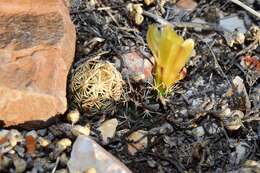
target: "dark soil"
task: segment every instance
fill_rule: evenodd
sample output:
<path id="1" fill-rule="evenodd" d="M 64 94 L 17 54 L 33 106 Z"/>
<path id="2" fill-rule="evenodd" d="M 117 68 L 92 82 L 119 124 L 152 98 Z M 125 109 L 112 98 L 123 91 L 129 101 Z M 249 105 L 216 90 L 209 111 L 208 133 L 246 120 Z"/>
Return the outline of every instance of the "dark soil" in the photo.
<path id="1" fill-rule="evenodd" d="M 196 9 L 192 12 L 178 9 L 173 3 L 166 3 L 163 15 L 158 3 L 150 6 L 142 5 L 145 11 L 176 25 L 176 29 L 180 34 L 185 32 L 185 38 L 193 38 L 196 43 L 196 54 L 187 66 L 188 73 L 185 79 L 178 83 L 172 94 L 168 96 L 166 105 L 162 105 L 156 97 L 156 93 L 151 88 L 152 84 L 147 82 L 137 83 L 132 81 L 126 84 L 126 93 L 124 103 L 117 106 L 112 114 L 103 115 L 107 118 L 115 117 L 120 121 L 118 131 L 125 129 L 132 131 L 140 129 L 148 131 L 149 144 L 147 148 L 133 156 L 128 154 L 127 150 L 126 139 L 127 134 L 115 137 L 104 147 L 122 161 L 135 173 L 170 172 L 228 172 L 238 170 L 245 166 L 247 160 L 260 160 L 260 134 L 259 111 L 260 107 L 259 96 L 259 75 L 255 74 L 253 69 L 243 69 L 240 63 L 243 55 L 259 56 L 259 44 L 252 48 L 247 49 L 252 43 L 248 35 L 244 44 L 236 44 L 232 47 L 227 44 L 228 39 L 232 32 L 228 32 L 219 25 L 221 18 L 231 15 L 237 15 L 245 22 L 248 31 L 252 25 L 259 25 L 259 20 L 239 7 L 227 1 L 212 1 L 200 0 Z M 100 58 L 113 62 L 114 57 L 120 59 L 122 54 L 136 50 L 148 58 L 152 55 L 147 47 L 145 38 L 148 25 L 157 22 L 152 18 L 146 15 L 142 24 L 137 26 L 125 6 L 132 1 L 112 0 L 106 0 L 92 6 L 84 1 L 75 1 L 72 7 L 71 14 L 77 29 L 77 50 L 76 61 L 90 58 L 105 52 Z M 228 130 L 219 115 L 225 102 L 231 110 L 241 110 L 245 115 L 242 121 L 242 127 L 237 130 Z M 244 94 L 238 94 L 231 81 L 237 76 L 243 79 L 251 106 L 246 106 L 246 99 Z M 206 25 L 196 26 L 190 22 L 196 17 L 206 21 Z M 90 44 L 91 40 L 96 37 L 104 38 L 103 42 Z M 201 126 L 205 132 L 200 136 L 193 135 Z M 230 96 L 226 96 L 227 89 L 232 88 L 234 93 Z M 85 120 L 94 124 L 98 117 Z M 255 4 L 247 4 L 255 8 L 259 5 Z M 182 26 L 185 21 L 187 27 Z M 154 132 L 154 128 L 161 129 Z M 238 147 L 244 147 L 245 151 Z"/>
<path id="2" fill-rule="evenodd" d="M 148 81 L 138 82 L 126 79 L 124 96 L 122 100 L 116 104 L 112 111 L 100 113 L 99 115 L 89 116 L 89 113 L 83 112 L 78 124 L 84 125 L 89 122 L 91 129 L 91 137 L 120 160 L 135 173 L 214 172 L 218 173 L 227 172 L 260 172 L 260 77 L 260 73 L 253 64 L 246 67 L 241 63 L 245 55 L 259 58 L 260 47 L 250 29 L 253 25 L 259 26 L 260 20 L 240 7 L 228 1 L 200 0 L 196 8 L 191 12 L 178 8 L 174 3 L 167 2 L 162 10 L 157 0 L 153 5 L 147 6 L 140 0 L 100 0 L 93 6 L 86 0 L 71 0 L 71 16 L 77 30 L 77 44 L 75 60 L 72 70 L 83 61 L 97 57 L 111 62 L 122 61 L 122 54 L 133 51 L 137 51 L 149 60 L 152 55 L 146 44 L 146 34 L 148 26 L 159 21 L 159 25 L 165 22 L 173 24 L 177 32 L 187 38 L 194 38 L 196 46 L 194 55 L 186 66 L 188 71 L 187 76 L 175 86 L 172 93 L 165 97 L 164 104 L 157 98 L 157 94 L 153 87 L 153 83 Z M 27 172 L 51 172 L 56 165 L 58 170 L 66 167 L 65 161 L 56 163 L 55 144 L 58 140 L 66 137 L 74 141 L 76 137 L 71 134 L 71 124 L 62 116 L 57 122 L 45 129 L 36 130 L 37 134 L 48 139 L 53 142 L 46 148 L 37 149 L 35 155 L 24 154 L 24 144 L 17 144 L 14 150 L 19 154 L 9 153 L 5 155 L 10 158 L 15 159 L 19 156 L 27 162 Z M 246 30 L 244 43 L 235 43 L 231 46 L 229 42 L 234 38 L 235 32 L 220 25 L 220 21 L 224 17 L 236 15 L 244 22 Z M 127 150 L 127 135 L 137 130 L 147 130 L 148 146 L 134 155 L 129 154 Z M 114 117 L 119 121 L 116 136 L 109 140 L 108 144 L 103 144 L 100 136 L 96 129 L 103 121 Z M 143 3 L 144 19 L 141 25 L 136 25 L 126 7 L 128 3 Z M 243 118 L 239 119 L 235 117 L 228 118 L 221 114 L 227 107 L 232 111 L 239 111 L 243 113 Z M 239 92 L 237 87 L 232 82 L 237 76 L 244 80 L 245 92 Z M 244 1 L 248 6 L 259 10 L 259 1 Z M 15 172 L 13 164 L 2 170 L 0 165 L 0 172 Z M 235 130 L 228 128 L 231 122 L 236 122 L 240 128 Z M 70 157 L 71 148 L 70 146 L 62 157 Z M 195 18 L 203 20 L 205 24 L 197 24 L 193 22 Z M 28 130 L 21 130 L 22 135 L 26 134 Z M 257 165 L 249 164 L 256 160 Z"/>

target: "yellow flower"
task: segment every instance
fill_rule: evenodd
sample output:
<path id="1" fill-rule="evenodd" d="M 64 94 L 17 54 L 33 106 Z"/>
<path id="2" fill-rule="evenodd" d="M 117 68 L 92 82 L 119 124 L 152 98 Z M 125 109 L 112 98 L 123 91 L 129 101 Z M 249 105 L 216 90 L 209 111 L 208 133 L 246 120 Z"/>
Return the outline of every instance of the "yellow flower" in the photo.
<path id="1" fill-rule="evenodd" d="M 161 31 L 158 30 L 157 26 L 151 24 L 148 29 L 147 36 L 148 47 L 150 48 L 156 61 L 155 78 L 155 85 L 159 90 L 160 94 L 163 94 L 169 90 L 177 81 L 181 79 L 180 72 L 186 63 L 188 61 L 194 47 L 194 41 L 191 39 L 184 40 L 183 38 L 176 33 L 171 25 L 166 25 L 161 28 Z"/>

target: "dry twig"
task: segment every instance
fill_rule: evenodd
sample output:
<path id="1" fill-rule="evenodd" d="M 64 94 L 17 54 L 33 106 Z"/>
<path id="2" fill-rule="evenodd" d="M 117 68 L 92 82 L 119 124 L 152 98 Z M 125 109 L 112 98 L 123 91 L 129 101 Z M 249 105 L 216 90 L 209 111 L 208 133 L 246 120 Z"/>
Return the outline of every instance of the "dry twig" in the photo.
<path id="1" fill-rule="evenodd" d="M 246 10 L 257 17 L 260 18 L 260 13 L 249 7 L 243 3 L 238 0 L 229 0 L 232 2 L 238 5 Z"/>
<path id="2" fill-rule="evenodd" d="M 52 173 L 55 173 L 59 163 L 60 159 L 60 157 L 57 157 L 54 168 L 53 167 Z"/>
<path id="3" fill-rule="evenodd" d="M 143 11 L 143 13 L 142 14 L 146 16 L 151 18 L 157 22 L 162 25 L 173 25 L 173 27 L 186 28 L 199 28 L 203 30 L 212 30 L 219 31 L 223 32 L 223 31 L 227 32 L 231 32 L 227 30 L 226 29 L 219 26 L 215 24 L 205 23 L 186 22 L 169 22 L 163 18 L 154 14 L 151 13 L 147 11 Z"/>

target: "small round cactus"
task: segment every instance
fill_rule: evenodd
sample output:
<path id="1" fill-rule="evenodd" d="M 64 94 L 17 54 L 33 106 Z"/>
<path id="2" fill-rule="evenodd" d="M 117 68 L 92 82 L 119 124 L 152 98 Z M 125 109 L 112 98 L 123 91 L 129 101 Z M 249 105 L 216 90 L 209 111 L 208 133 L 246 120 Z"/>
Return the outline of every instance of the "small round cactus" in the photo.
<path id="1" fill-rule="evenodd" d="M 123 82 L 121 74 L 114 66 L 112 63 L 107 62 L 99 60 L 89 60 L 79 65 L 72 74 L 71 77 L 69 88 L 71 92 L 71 97 L 74 104 L 80 109 L 84 111 L 92 113 L 96 113 L 100 111 L 105 111 L 112 107 L 114 101 L 118 101 L 120 99 L 123 92 Z"/>

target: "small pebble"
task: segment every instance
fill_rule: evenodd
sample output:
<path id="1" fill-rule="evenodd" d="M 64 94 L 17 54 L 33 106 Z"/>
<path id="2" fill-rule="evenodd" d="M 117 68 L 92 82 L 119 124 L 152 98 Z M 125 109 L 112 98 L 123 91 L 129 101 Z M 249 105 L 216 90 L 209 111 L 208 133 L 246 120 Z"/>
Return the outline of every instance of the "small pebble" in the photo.
<path id="1" fill-rule="evenodd" d="M 45 129 L 39 129 L 41 130 L 37 130 L 37 133 L 41 136 L 45 136 L 47 132 L 47 130 Z"/>
<path id="2" fill-rule="evenodd" d="M 77 123 L 79 121 L 80 115 L 79 111 L 77 110 L 72 110 L 74 111 L 70 111 L 67 115 L 67 120 L 73 124 Z"/>
<path id="3" fill-rule="evenodd" d="M 66 169 L 58 169 L 60 170 L 56 170 L 55 173 L 68 173 L 68 170 Z"/>
<path id="4" fill-rule="evenodd" d="M 128 145 L 128 152 L 132 155 L 133 155 L 138 151 L 143 149 L 147 147 L 148 143 L 148 139 L 145 135 L 149 132 L 143 130 L 140 130 L 136 131 L 129 135 L 127 139 L 131 142 Z"/>
<path id="5" fill-rule="evenodd" d="M 97 172 L 95 168 L 90 168 L 85 171 L 83 172 L 86 173 L 96 173 Z"/>
<path id="6" fill-rule="evenodd" d="M 147 160 L 148 165 L 152 168 L 156 167 L 156 164 L 157 162 L 153 160 Z"/>
<path id="7" fill-rule="evenodd" d="M 91 6 L 95 6 L 97 4 L 97 0 L 90 0 L 89 2 Z"/>
<path id="8" fill-rule="evenodd" d="M 134 19 L 135 23 L 138 25 L 140 25 L 144 19 L 144 17 L 142 15 L 143 11 L 142 6 L 142 4 L 133 4 L 131 3 L 127 5 L 127 9 L 128 9 Z"/>
<path id="9" fill-rule="evenodd" d="M 107 143 L 108 142 L 108 138 L 110 138 L 114 137 L 116 130 L 116 129 L 118 125 L 118 120 L 116 118 L 112 118 L 114 119 L 107 120 L 101 124 L 99 128 L 98 129 L 101 133 L 102 139 L 104 143 Z"/>
<path id="10" fill-rule="evenodd" d="M 134 18 L 135 23 L 138 25 L 139 25 L 143 22 L 144 18 L 143 15 L 139 14 L 136 14 Z"/>
<path id="11" fill-rule="evenodd" d="M 15 150 L 12 149 L 7 152 L 12 155 L 16 153 Z"/>
<path id="12" fill-rule="evenodd" d="M 258 166 L 260 169 L 260 162 L 259 161 L 251 160 L 246 160 L 246 163 L 245 161 L 244 166 L 249 167 L 254 167 Z"/>
<path id="13" fill-rule="evenodd" d="M 25 148 L 18 145 L 16 145 L 14 149 L 20 157 L 24 157 L 25 152 Z"/>
<path id="14" fill-rule="evenodd" d="M 223 121 L 223 123 L 226 129 L 230 130 L 231 131 L 237 130 L 241 127 L 242 123 L 240 118 L 238 117 L 225 117 Z"/>
<path id="15" fill-rule="evenodd" d="M 51 142 L 47 139 L 42 137 L 38 137 L 37 142 L 38 140 L 39 145 L 43 147 L 47 147 Z"/>
<path id="16" fill-rule="evenodd" d="M 19 131 L 15 129 L 13 129 L 9 131 L 8 136 L 9 142 L 12 147 L 16 146 L 18 142 L 19 142 L 23 140 L 23 137 Z"/>
<path id="17" fill-rule="evenodd" d="M 144 3 L 149 6 L 150 4 L 154 3 L 154 0 L 144 0 Z"/>
<path id="18" fill-rule="evenodd" d="M 35 139 L 36 139 L 38 135 L 36 131 L 34 130 L 27 132 L 25 136 L 31 136 Z"/>
<path id="19" fill-rule="evenodd" d="M 0 170 L 6 168 L 10 165 L 12 161 L 9 157 L 5 156 L 2 156 L 2 159 L 0 156 Z"/>
<path id="20" fill-rule="evenodd" d="M 47 139 L 51 141 L 55 139 L 55 136 L 50 132 L 49 132 L 46 137 Z"/>
<path id="21" fill-rule="evenodd" d="M 31 160 L 31 164 L 33 161 L 33 171 L 37 172 L 37 173 L 41 173 L 50 172 L 52 171 L 46 171 L 48 170 L 52 170 L 55 165 L 56 164 L 51 162 L 53 161 L 50 161 L 48 157 L 39 157 L 35 158 L 32 162 Z M 33 173 L 35 172 L 31 172 Z M 27 161 L 28 163 L 28 160 Z"/>
<path id="22" fill-rule="evenodd" d="M 88 126 L 82 127 L 84 126 L 79 125 L 75 125 L 72 130 L 72 134 L 76 136 L 82 135 L 89 136 L 90 132 L 90 130 Z"/>
<path id="23" fill-rule="evenodd" d="M 16 138 L 11 136 L 9 139 L 9 142 L 12 147 L 15 147 L 17 143 L 17 142 Z"/>
<path id="24" fill-rule="evenodd" d="M 154 134 L 164 134 L 173 132 L 173 128 L 169 123 L 165 123 L 161 125 L 162 126 L 156 127 L 154 128 L 149 131 L 149 133 Z"/>
<path id="25" fill-rule="evenodd" d="M 72 143 L 70 139 L 66 138 L 62 139 L 57 142 L 57 147 L 58 151 L 62 152 L 63 151 L 67 149 L 67 148 L 71 146 Z"/>
<path id="26" fill-rule="evenodd" d="M 221 119 L 223 119 L 228 116 L 230 116 L 231 112 L 232 113 L 230 108 L 226 107 L 228 108 L 224 108 L 218 115 Z"/>
<path id="27" fill-rule="evenodd" d="M 245 40 L 245 35 L 244 34 L 240 32 L 236 32 L 235 36 L 234 37 L 237 44 L 243 44 Z"/>
<path id="28" fill-rule="evenodd" d="M 27 165 L 26 161 L 18 157 L 16 157 L 13 159 L 13 163 L 15 167 L 15 172 L 18 173 L 23 173 L 26 169 Z"/>
<path id="29" fill-rule="evenodd" d="M 9 132 L 9 130 L 2 129 L 1 131 L 0 129 L 0 139 L 6 137 Z"/>
<path id="30" fill-rule="evenodd" d="M 67 153 L 62 153 L 60 157 L 60 165 L 62 166 L 66 166 L 68 161 L 69 161 L 69 159 L 66 154 Z"/>
<path id="31" fill-rule="evenodd" d="M 202 126 L 198 126 L 200 127 L 197 127 L 192 130 L 192 134 L 197 137 L 201 137 L 205 135 L 205 131 L 203 127 Z"/>
<path id="32" fill-rule="evenodd" d="M 233 110 L 235 111 L 232 111 L 231 115 L 226 117 L 224 117 L 223 122 L 224 125 L 226 129 L 233 131 L 234 130 L 238 130 L 242 125 L 242 118 L 244 117 L 244 113 L 242 111 L 238 110 Z"/>

